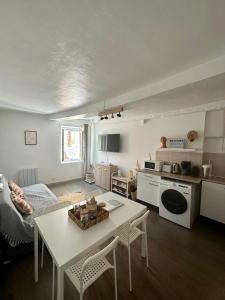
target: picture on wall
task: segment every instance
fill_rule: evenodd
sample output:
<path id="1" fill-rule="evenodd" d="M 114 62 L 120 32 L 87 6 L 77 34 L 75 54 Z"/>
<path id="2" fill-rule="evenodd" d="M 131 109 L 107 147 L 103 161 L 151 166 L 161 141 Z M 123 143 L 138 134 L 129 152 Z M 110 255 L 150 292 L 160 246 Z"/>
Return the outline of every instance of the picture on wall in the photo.
<path id="1" fill-rule="evenodd" d="M 25 141 L 25 145 L 37 145 L 37 131 L 24 130 L 26 131 L 24 131 Z"/>

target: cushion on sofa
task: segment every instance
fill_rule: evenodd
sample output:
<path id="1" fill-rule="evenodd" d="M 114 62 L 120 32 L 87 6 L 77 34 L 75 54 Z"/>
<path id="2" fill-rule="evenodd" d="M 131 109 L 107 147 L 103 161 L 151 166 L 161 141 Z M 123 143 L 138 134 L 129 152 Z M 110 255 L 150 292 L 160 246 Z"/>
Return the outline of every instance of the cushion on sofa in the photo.
<path id="1" fill-rule="evenodd" d="M 24 198 L 24 197 L 12 191 L 10 195 L 12 201 L 16 207 L 19 211 L 20 212 L 24 214 L 30 214 L 34 211 L 33 210 L 31 206 Z"/>
<path id="2" fill-rule="evenodd" d="M 9 184 L 9 189 L 16 194 L 22 196 L 22 197 L 24 196 L 23 191 L 14 181 L 9 181 L 8 186 Z"/>

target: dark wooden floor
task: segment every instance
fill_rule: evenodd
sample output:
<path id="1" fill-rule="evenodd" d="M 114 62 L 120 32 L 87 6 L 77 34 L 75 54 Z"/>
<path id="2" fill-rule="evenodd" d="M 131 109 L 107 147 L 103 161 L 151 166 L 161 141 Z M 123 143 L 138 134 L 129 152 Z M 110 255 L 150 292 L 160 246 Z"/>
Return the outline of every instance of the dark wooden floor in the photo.
<path id="1" fill-rule="evenodd" d="M 119 246 L 117 251 L 118 273 L 118 293 L 119 299 L 148 300 L 164 299 L 173 300 L 179 299 L 190 300 L 199 300 L 203 299 L 208 300 L 220 300 L 225 299 L 225 230 L 224 226 L 210 222 L 204 219 L 199 219 L 195 224 L 192 230 L 188 230 L 159 217 L 157 212 L 153 209 L 148 221 L 148 233 L 150 264 L 150 270 L 145 269 L 145 260 L 140 257 L 140 241 L 134 242 L 132 249 L 133 289 L 133 293 L 129 293 L 128 288 L 128 267 L 127 252 L 125 248 Z M 52 269 L 50 256 L 46 253 L 45 258 L 44 269 L 40 273 L 40 280 L 36 285 L 33 280 L 33 256 L 31 255 L 17 262 L 7 265 L 1 270 L 0 287 L 0 300 L 37 300 L 51 299 L 51 275 Z M 109 270 L 85 292 L 85 300 L 114 299 L 113 275 Z M 78 294 L 67 278 L 65 278 L 65 300 L 74 299 L 79 299 Z"/>

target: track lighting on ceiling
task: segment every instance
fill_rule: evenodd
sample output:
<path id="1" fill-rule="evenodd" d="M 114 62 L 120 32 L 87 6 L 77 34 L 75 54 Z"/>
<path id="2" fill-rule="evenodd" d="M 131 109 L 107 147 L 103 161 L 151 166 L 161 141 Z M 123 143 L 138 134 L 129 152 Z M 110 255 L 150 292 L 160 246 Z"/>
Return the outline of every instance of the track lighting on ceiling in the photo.
<path id="1" fill-rule="evenodd" d="M 110 115 L 111 115 L 111 119 L 114 119 L 115 117 L 115 115 L 120 118 L 122 117 L 121 114 L 122 110 L 123 112 L 123 107 L 121 106 L 117 106 L 119 107 L 115 107 L 106 109 L 104 107 L 104 110 L 98 113 L 98 115 L 100 118 L 100 120 L 108 120 Z"/>

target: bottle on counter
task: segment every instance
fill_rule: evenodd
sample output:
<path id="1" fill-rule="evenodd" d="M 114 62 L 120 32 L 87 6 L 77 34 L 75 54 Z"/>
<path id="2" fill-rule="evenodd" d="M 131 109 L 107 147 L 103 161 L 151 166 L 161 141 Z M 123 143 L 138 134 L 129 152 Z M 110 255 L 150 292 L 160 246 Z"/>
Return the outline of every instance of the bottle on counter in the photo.
<path id="1" fill-rule="evenodd" d="M 209 177 L 212 176 L 212 164 L 210 159 L 208 163 L 209 167 Z"/>

